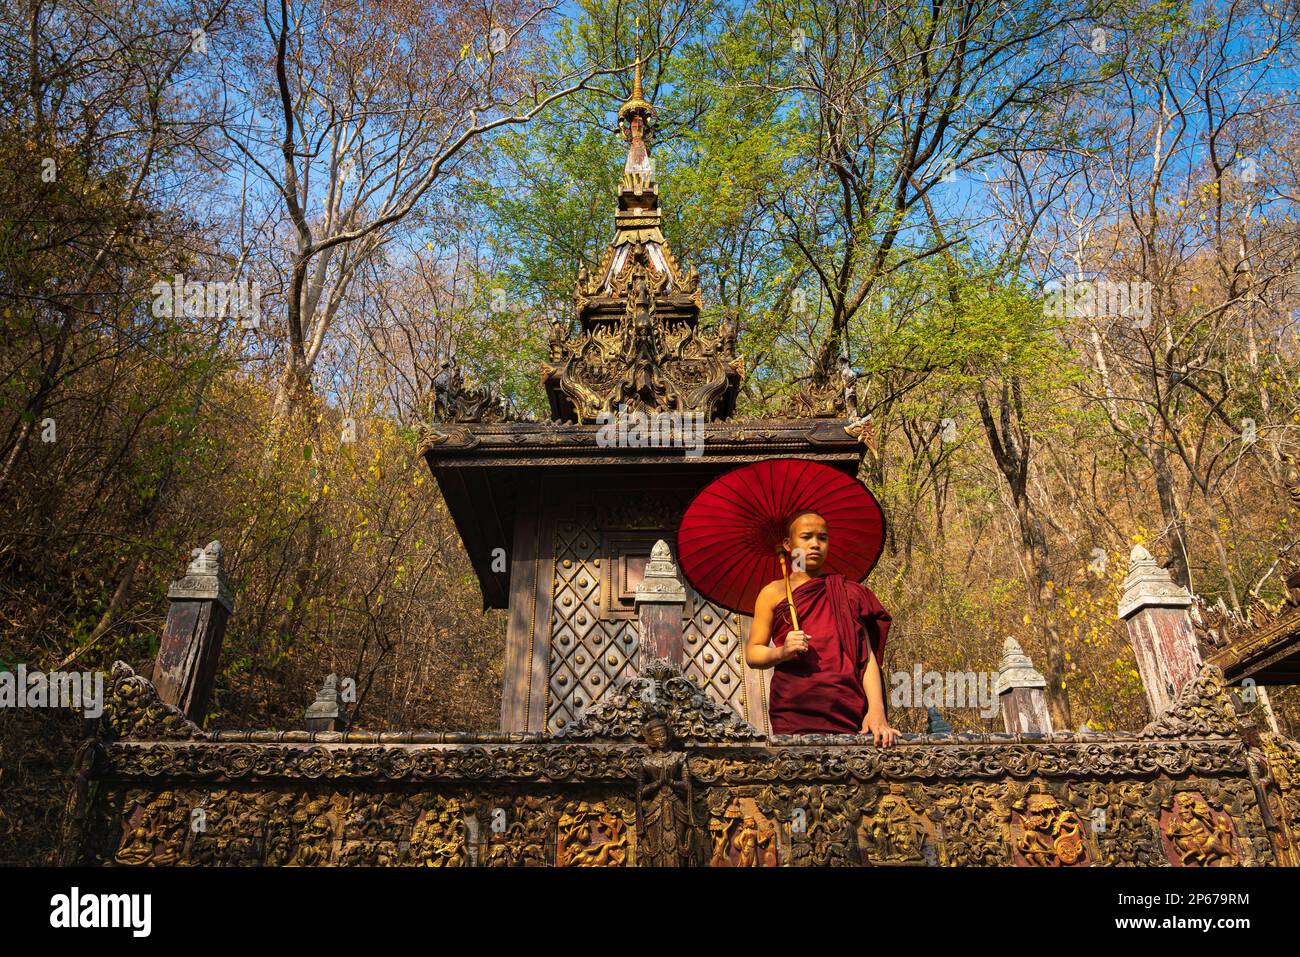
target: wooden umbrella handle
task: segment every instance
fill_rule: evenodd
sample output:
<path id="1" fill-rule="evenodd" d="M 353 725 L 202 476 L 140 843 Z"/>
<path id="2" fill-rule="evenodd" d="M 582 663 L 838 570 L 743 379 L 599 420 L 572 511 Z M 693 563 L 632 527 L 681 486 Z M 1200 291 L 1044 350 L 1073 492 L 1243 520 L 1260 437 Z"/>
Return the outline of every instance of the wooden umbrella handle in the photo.
<path id="1" fill-rule="evenodd" d="M 783 551 L 778 551 L 778 556 L 782 571 L 792 623 L 792 630 L 799 631 L 798 621 L 792 594 L 791 586 Z"/>

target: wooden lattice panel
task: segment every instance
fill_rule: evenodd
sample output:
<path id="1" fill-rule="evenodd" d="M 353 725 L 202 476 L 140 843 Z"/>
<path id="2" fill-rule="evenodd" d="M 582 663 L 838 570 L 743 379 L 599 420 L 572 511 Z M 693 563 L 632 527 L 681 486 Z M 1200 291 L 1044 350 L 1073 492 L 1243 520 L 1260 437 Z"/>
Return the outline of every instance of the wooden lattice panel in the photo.
<path id="1" fill-rule="evenodd" d="M 743 656 L 743 644 L 740 616 L 707 602 L 688 587 L 688 606 L 683 639 L 685 673 L 720 702 L 728 705 L 748 721 Z"/>
<path id="2" fill-rule="evenodd" d="M 611 587 L 607 551 L 613 543 L 637 532 L 603 527 L 596 510 L 586 503 L 575 503 L 572 519 L 556 521 L 554 543 L 553 611 L 551 616 L 546 729 L 551 732 L 561 731 L 610 687 L 636 674 L 639 666 L 639 626 L 635 617 L 627 617 L 602 591 Z M 684 670 L 699 686 L 747 720 L 762 722 L 758 715 L 750 715 L 743 659 L 744 619 L 703 600 L 688 587 L 688 602 L 684 614 Z"/>
<path id="3" fill-rule="evenodd" d="M 547 718 L 547 731 L 560 732 L 584 708 L 621 679 L 635 672 L 639 642 L 635 620 L 603 620 L 601 614 L 601 556 L 598 548 L 600 537 L 588 522 L 558 522 L 555 539 L 554 610 L 551 625 L 551 656 Z"/>

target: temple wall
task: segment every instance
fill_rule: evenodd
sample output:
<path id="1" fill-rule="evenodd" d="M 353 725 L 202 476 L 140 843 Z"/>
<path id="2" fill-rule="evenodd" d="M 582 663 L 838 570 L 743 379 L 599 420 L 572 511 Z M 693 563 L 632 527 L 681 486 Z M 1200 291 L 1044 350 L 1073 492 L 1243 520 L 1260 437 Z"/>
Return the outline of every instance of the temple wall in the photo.
<path id="1" fill-rule="evenodd" d="M 630 679 L 591 708 L 563 734 L 203 732 L 156 698 L 149 683 L 118 666 L 98 734 L 83 746 L 66 842 L 68 861 L 97 864 L 430 865 L 780 866 L 785 865 L 1216 866 L 1296 864 L 1292 836 L 1300 819 L 1300 746 L 1239 724 L 1215 672 L 1206 670 L 1170 713 L 1136 734 L 980 734 L 912 736 L 889 750 L 866 746 L 858 736 L 768 738 L 710 699 L 677 670 Z"/>
<path id="2" fill-rule="evenodd" d="M 682 758 L 690 785 L 663 806 L 686 815 L 690 861 L 723 866 L 792 864 L 1070 866 L 1141 864 L 1180 866 L 1270 865 L 1278 863 L 1239 744 L 1187 740 L 1175 746 L 1044 744 L 1033 745 L 905 744 L 885 760 L 873 750 L 833 744 L 746 751 L 690 750 Z M 116 745 L 108 750 L 78 861 L 94 864 L 490 866 L 647 863 L 639 853 L 637 815 L 647 782 L 645 749 L 550 745 L 422 747 L 411 746 L 223 744 L 178 749 Z"/>

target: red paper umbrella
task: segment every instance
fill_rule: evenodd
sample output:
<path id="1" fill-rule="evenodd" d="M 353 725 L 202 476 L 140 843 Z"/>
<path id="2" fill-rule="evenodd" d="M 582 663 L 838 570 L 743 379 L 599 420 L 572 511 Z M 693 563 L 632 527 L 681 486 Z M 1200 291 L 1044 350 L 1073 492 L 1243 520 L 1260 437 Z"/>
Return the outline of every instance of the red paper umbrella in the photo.
<path id="1" fill-rule="evenodd" d="M 804 510 L 814 510 L 827 521 L 830 542 L 823 570 L 827 574 L 841 574 L 854 581 L 862 581 L 878 561 L 884 545 L 885 519 L 879 503 L 863 483 L 835 468 L 810 460 L 785 458 L 764 461 L 738 468 L 719 477 L 698 494 L 682 517 L 677 536 L 679 565 L 693 588 L 710 601 L 737 612 L 752 615 L 758 594 L 768 583 L 784 577 L 779 552 L 791 515 Z"/>

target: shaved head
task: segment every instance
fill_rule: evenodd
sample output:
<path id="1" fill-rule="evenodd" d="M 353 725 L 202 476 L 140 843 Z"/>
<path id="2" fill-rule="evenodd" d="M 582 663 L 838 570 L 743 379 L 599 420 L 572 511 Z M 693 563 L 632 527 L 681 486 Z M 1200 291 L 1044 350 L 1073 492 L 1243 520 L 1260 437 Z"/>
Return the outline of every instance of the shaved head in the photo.
<path id="1" fill-rule="evenodd" d="M 786 529 L 787 535 L 791 535 L 795 523 L 801 518 L 805 516 L 814 516 L 820 519 L 825 523 L 824 517 L 813 510 L 805 509 L 794 513 L 788 519 L 786 523 Z"/>

